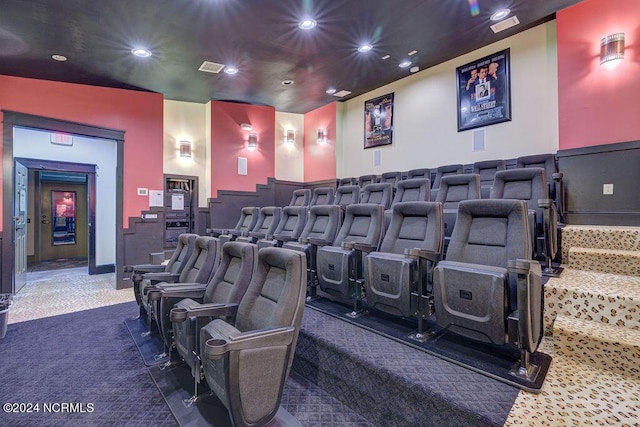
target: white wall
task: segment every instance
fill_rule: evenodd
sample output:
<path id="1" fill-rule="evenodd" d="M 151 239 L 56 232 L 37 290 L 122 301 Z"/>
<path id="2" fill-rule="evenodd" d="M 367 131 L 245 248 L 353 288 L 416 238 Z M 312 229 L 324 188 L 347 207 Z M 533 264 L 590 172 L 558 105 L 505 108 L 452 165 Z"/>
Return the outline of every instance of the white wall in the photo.
<path id="1" fill-rule="evenodd" d="M 207 164 L 210 164 L 210 147 L 207 143 L 206 110 L 206 104 L 165 100 L 163 109 L 164 115 L 164 122 L 163 173 L 168 174 L 197 176 L 199 189 L 198 202 L 199 207 L 207 207 L 207 198 L 210 194 L 210 180 L 206 178 Z M 191 158 L 180 157 L 180 140 L 191 140 L 192 154 Z"/>
<path id="2" fill-rule="evenodd" d="M 73 146 L 64 146 L 51 144 L 50 132 L 14 127 L 14 157 L 79 163 L 96 165 L 96 265 L 104 265 L 115 264 L 116 232 L 116 174 L 117 162 L 115 141 L 102 139 L 73 136 Z M 34 220 L 33 213 L 28 213 L 30 217 Z"/>
<path id="3" fill-rule="evenodd" d="M 357 176 L 396 170 L 402 171 L 422 167 L 433 167 L 455 163 L 467 164 L 483 160 L 514 158 L 523 155 L 556 152 L 558 148 L 558 105 L 556 31 L 554 20 L 463 56 L 417 73 L 346 102 L 343 111 L 343 137 L 337 150 L 337 177 Z M 510 47 L 512 121 L 486 127 L 486 151 L 476 152 L 471 151 L 472 131 L 457 132 L 456 88 L 456 67 Z M 395 92 L 393 144 L 364 150 L 364 101 L 392 92 Z M 381 149 L 382 165 L 378 167 L 372 166 L 375 149 Z"/>
<path id="4" fill-rule="evenodd" d="M 292 113 L 276 112 L 275 119 L 275 178 L 279 180 L 284 180 L 302 182 L 304 181 L 304 115 Z M 295 143 L 292 145 L 284 143 L 287 128 L 295 131 Z"/>

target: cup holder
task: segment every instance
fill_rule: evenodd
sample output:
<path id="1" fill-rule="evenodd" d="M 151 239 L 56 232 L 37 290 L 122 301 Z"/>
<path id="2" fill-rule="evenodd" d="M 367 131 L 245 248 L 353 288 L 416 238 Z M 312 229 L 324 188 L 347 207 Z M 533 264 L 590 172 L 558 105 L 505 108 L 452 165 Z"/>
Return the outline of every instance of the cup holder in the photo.
<path id="1" fill-rule="evenodd" d="M 170 312 L 170 317 L 172 322 L 183 322 L 187 319 L 188 315 L 188 310 L 185 308 L 172 308 Z"/>
<path id="2" fill-rule="evenodd" d="M 209 358 L 214 359 L 221 359 L 226 352 L 226 348 L 227 342 L 226 340 L 222 339 L 211 338 L 205 342 L 205 353 Z"/>

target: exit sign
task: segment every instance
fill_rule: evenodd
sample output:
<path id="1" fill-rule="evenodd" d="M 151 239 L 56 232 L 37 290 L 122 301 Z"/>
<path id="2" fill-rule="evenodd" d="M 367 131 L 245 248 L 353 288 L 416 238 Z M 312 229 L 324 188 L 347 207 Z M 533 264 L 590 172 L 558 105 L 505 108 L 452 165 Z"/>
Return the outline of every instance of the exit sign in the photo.
<path id="1" fill-rule="evenodd" d="M 72 136 L 68 134 L 58 133 L 52 133 L 50 134 L 51 138 L 50 140 L 52 144 L 71 146 L 73 145 L 73 138 Z"/>

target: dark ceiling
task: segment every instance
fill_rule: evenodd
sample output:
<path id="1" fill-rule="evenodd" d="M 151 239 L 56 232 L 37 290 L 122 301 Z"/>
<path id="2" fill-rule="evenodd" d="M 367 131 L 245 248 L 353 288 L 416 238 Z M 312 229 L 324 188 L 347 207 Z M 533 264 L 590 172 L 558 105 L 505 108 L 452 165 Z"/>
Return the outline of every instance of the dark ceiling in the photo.
<path id="1" fill-rule="evenodd" d="M 512 35 L 553 17 L 556 11 L 579 2 L 575 0 L 0 0 L 0 74 L 158 92 L 168 99 L 203 103 L 213 99 L 274 106 L 278 111 L 304 113 L 338 99 L 345 100 L 409 75 L 409 68 L 398 68 L 400 60 L 409 59 L 422 70 Z M 505 6 L 521 23 L 496 35 L 490 28 L 490 14 Z M 235 66 L 240 70 L 236 75 L 203 73 L 197 70 L 204 60 Z M 310 30 L 298 29 L 298 22 L 307 17 L 315 18 L 318 27 Z M 140 45 L 154 53 L 148 58 L 134 57 L 130 51 Z M 344 98 L 337 98 L 324 92 L 330 87 L 353 92 Z M 373 45 L 373 51 L 360 54 L 356 48 L 365 41 Z M 59 63 L 50 58 L 54 53 L 66 56 L 68 61 Z M 295 80 L 291 87 L 280 84 L 285 79 Z M 412 50 L 418 51 L 412 56 L 406 56 Z"/>

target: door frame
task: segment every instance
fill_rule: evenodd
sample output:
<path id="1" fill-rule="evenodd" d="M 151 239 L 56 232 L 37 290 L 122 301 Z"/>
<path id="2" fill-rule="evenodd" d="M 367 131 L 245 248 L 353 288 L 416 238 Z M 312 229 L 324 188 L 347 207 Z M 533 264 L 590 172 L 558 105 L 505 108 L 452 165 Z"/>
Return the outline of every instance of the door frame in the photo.
<path id="1" fill-rule="evenodd" d="M 70 172 L 82 174 L 87 176 L 88 214 L 88 271 L 90 275 L 102 273 L 96 266 L 95 249 L 96 211 L 96 181 L 95 177 L 96 171 L 96 165 L 90 164 L 66 162 L 25 158 L 13 158 L 17 161 L 24 165 L 30 170 L 43 171 Z M 35 220 L 40 220 L 34 216 Z M 37 192 L 40 193 L 40 187 Z"/>
<path id="2" fill-rule="evenodd" d="M 13 131 L 14 127 L 22 127 L 54 132 L 70 133 L 89 137 L 113 140 L 116 142 L 116 251 L 116 289 L 126 288 L 123 276 L 124 264 L 123 197 L 123 186 L 124 178 L 123 174 L 125 131 L 101 127 L 80 123 L 6 110 L 2 110 L 3 116 L 3 145 L 2 163 L 3 167 L 2 176 L 3 182 L 2 227 L 2 253 L 0 293 L 14 293 L 15 283 L 15 250 L 14 246 L 15 232 L 13 221 L 13 210 L 15 202 L 13 192 L 14 180 Z M 91 226 L 95 227 L 94 221 Z"/>

